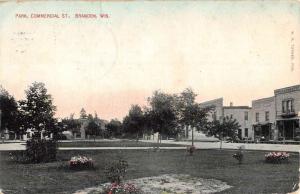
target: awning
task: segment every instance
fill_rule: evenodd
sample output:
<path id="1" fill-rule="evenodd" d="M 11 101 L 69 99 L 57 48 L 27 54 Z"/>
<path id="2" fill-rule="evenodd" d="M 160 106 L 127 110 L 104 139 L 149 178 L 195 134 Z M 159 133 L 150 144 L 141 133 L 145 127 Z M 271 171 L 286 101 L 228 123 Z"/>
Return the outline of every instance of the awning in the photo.
<path id="1" fill-rule="evenodd" d="M 287 118 L 279 118 L 275 120 L 277 121 L 282 121 L 295 120 L 299 120 L 300 118 L 298 115 L 297 117 Z"/>
<path id="2" fill-rule="evenodd" d="M 252 125 L 255 126 L 260 126 L 271 125 L 273 123 L 267 122 L 261 122 L 257 124 Z"/>

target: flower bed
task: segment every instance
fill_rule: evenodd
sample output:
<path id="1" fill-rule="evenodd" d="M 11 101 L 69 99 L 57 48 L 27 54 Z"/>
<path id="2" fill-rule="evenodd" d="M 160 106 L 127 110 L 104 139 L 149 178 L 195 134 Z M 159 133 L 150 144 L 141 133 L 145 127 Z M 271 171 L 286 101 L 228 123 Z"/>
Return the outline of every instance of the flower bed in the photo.
<path id="1" fill-rule="evenodd" d="M 108 185 L 104 188 L 104 193 L 102 194 L 139 194 L 142 192 L 138 189 L 137 189 L 135 185 L 130 183 L 121 184 L 113 183 Z"/>
<path id="2" fill-rule="evenodd" d="M 217 193 L 232 187 L 225 182 L 219 180 L 213 179 L 205 179 L 184 174 L 165 174 L 163 175 L 133 179 L 124 182 L 123 186 L 115 183 L 107 183 L 100 185 L 96 187 L 85 188 L 84 190 L 78 190 L 73 194 L 118 194 L 116 193 L 125 194 L 183 194 L 191 193 L 196 194 L 213 193 Z M 127 191 L 123 187 L 128 188 Z"/>
<path id="3" fill-rule="evenodd" d="M 94 163 L 92 159 L 93 158 L 89 158 L 85 156 L 74 156 L 74 158 L 73 156 L 69 162 L 69 168 L 72 169 L 76 170 L 85 169 L 89 169 L 94 167 Z"/>
<path id="4" fill-rule="evenodd" d="M 265 161 L 268 163 L 281 163 L 288 162 L 289 156 L 289 154 L 285 152 L 271 152 L 265 155 Z"/>

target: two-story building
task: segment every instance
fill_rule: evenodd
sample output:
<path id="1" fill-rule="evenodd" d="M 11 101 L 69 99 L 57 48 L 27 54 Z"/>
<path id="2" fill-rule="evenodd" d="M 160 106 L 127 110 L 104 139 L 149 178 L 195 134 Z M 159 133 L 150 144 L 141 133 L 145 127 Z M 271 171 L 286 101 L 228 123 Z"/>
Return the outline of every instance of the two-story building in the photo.
<path id="1" fill-rule="evenodd" d="M 276 124 L 275 103 L 275 97 L 267 97 L 269 98 L 265 98 L 254 100 L 252 102 L 252 122 L 251 120 L 252 126 L 252 130 L 254 133 L 254 139 L 263 139 L 268 140 L 275 139 L 278 135 L 275 129 L 276 129 Z"/>
<path id="2" fill-rule="evenodd" d="M 239 123 L 240 127 L 240 128 L 238 131 L 238 137 L 241 139 L 245 139 L 243 138 L 249 139 L 253 139 L 252 125 L 251 118 L 252 117 L 251 112 L 251 107 L 247 106 L 233 106 L 232 102 L 231 104 L 230 102 L 230 106 L 225 106 L 223 107 L 224 117 L 228 117 L 234 119 Z"/>
<path id="3" fill-rule="evenodd" d="M 278 134 L 278 139 L 291 140 L 298 138 L 300 138 L 299 124 L 300 116 L 300 85 L 294 85 L 296 86 L 287 87 L 275 90 L 274 92 L 275 96 L 275 103 L 276 119 L 276 123 Z"/>
<path id="4" fill-rule="evenodd" d="M 213 111 L 209 114 L 208 119 L 209 121 L 216 120 L 220 120 L 224 118 L 224 117 L 228 117 L 234 119 L 236 119 L 240 126 L 240 128 L 238 131 L 238 135 L 240 139 L 248 138 L 252 139 L 253 137 L 252 129 L 251 116 L 252 118 L 251 111 L 251 107 L 247 106 L 233 106 L 233 103 L 230 103 L 230 106 L 224 106 L 223 103 L 223 98 L 219 98 L 217 99 L 216 99 L 200 103 L 201 107 L 213 107 Z"/>

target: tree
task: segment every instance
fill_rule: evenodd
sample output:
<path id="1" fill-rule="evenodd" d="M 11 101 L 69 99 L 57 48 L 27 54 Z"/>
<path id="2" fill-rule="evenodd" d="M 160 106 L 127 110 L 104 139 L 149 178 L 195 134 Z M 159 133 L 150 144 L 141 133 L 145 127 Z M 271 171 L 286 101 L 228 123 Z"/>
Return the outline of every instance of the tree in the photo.
<path id="1" fill-rule="evenodd" d="M 138 141 L 139 136 L 143 134 L 145 124 L 144 123 L 144 115 L 142 110 L 140 106 L 138 105 L 132 105 L 130 110 L 129 111 L 128 115 L 124 118 L 123 123 L 123 132 L 132 135 L 136 135 Z"/>
<path id="2" fill-rule="evenodd" d="M 0 88 L 0 108 L 1 112 L 0 121 L 0 131 L 3 133 L 5 129 L 7 129 L 12 130 L 18 134 L 23 133 L 20 130 L 18 119 L 19 115 L 18 114 L 18 105 L 13 96 L 9 94 L 7 90 L 5 90 L 1 85 Z"/>
<path id="3" fill-rule="evenodd" d="M 96 135 L 98 135 L 100 130 L 100 126 L 96 123 L 94 119 L 90 119 L 89 118 L 88 123 L 86 127 L 86 134 L 94 136 L 93 137 L 95 142 L 95 140 Z"/>
<path id="4" fill-rule="evenodd" d="M 25 129 L 30 128 L 34 129 L 40 134 L 44 129 L 47 134 L 53 133 L 57 133 L 56 129 L 56 124 L 57 120 L 53 117 L 57 108 L 53 105 L 53 101 L 51 95 L 47 93 L 47 89 L 45 88 L 45 84 L 40 82 L 35 82 L 25 91 L 26 99 L 19 102 L 20 106 L 20 111 L 22 119 L 22 124 Z"/>
<path id="5" fill-rule="evenodd" d="M 203 131 L 207 125 L 208 121 L 207 118 L 208 114 L 211 109 L 210 107 L 205 108 L 200 106 L 200 104 L 196 103 L 195 104 L 195 99 L 197 95 L 197 94 L 194 93 L 192 89 L 188 88 L 187 87 L 178 97 L 177 95 L 178 102 L 177 100 L 178 122 L 182 127 L 191 127 L 192 131 L 192 147 L 194 144 L 194 128 L 198 131 Z"/>
<path id="6" fill-rule="evenodd" d="M 122 124 L 119 120 L 115 119 L 112 119 L 107 125 L 106 123 L 107 133 L 108 131 L 108 136 L 110 137 L 114 136 L 113 137 L 121 136 L 122 134 L 121 130 L 122 128 Z"/>
<path id="7" fill-rule="evenodd" d="M 80 131 L 81 124 L 79 120 L 78 119 L 74 119 L 74 114 L 71 114 L 69 118 L 62 119 L 63 128 L 67 130 L 70 130 L 74 136 L 75 133 L 79 133 Z"/>
<path id="8" fill-rule="evenodd" d="M 86 119 L 88 117 L 86 112 L 84 108 L 82 108 L 80 112 L 80 119 Z"/>
<path id="9" fill-rule="evenodd" d="M 150 107 L 147 114 L 148 114 L 148 119 L 150 119 L 150 123 L 148 123 L 149 127 L 154 131 L 152 132 L 158 132 L 160 137 L 158 138 L 158 142 L 160 138 L 161 140 L 161 135 L 170 136 L 178 135 L 177 134 L 177 129 L 176 131 L 177 121 L 175 101 L 176 99 L 174 95 L 164 93 L 159 91 L 155 91 L 152 96 L 153 97 L 148 98 L 148 101 L 150 105 Z"/>
<path id="10" fill-rule="evenodd" d="M 222 140 L 225 138 L 229 138 L 236 139 L 237 137 L 237 132 L 240 128 L 241 127 L 237 121 L 237 120 L 227 116 L 220 121 L 221 120 L 213 120 L 210 124 L 210 125 L 207 129 L 208 135 L 218 137 L 216 138 L 220 139 L 220 148 L 222 148 Z"/>

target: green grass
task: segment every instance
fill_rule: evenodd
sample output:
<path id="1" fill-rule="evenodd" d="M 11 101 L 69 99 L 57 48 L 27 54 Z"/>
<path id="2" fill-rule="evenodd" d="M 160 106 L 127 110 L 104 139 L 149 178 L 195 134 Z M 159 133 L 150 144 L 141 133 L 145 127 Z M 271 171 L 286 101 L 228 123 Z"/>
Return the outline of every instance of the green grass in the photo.
<path id="1" fill-rule="evenodd" d="M 61 147 L 155 147 L 159 144 L 155 143 L 147 142 L 144 142 L 133 140 L 122 140 L 118 141 L 82 141 L 64 142 L 59 142 L 58 146 Z M 185 145 L 171 144 L 161 144 L 158 146 L 163 147 L 181 147 Z"/>
<path id="2" fill-rule="evenodd" d="M 96 186 L 107 181 L 104 175 L 104 170 L 105 164 L 117 159 L 121 156 L 128 161 L 129 167 L 127 179 L 161 175 L 171 173 L 189 174 L 197 177 L 218 179 L 226 182 L 234 187 L 222 192 L 223 193 L 235 193 L 239 194 L 252 193 L 284 193 L 291 192 L 294 184 L 299 182 L 299 176 L 298 172 L 299 164 L 299 158 L 298 153 L 291 154 L 290 163 L 284 164 L 268 164 L 263 161 L 265 152 L 259 151 L 249 151 L 244 153 L 245 160 L 242 165 L 238 165 L 236 161 L 232 157 L 234 151 L 226 150 L 197 150 L 193 156 L 188 156 L 184 150 L 161 150 L 157 152 L 146 150 L 91 150 L 83 151 L 59 151 L 58 156 L 59 161 L 45 164 L 19 164 L 9 161 L 9 152 L 0 152 L 0 187 L 5 194 L 16 193 L 20 194 L 35 193 L 43 194 L 44 193 L 71 193 L 77 190 L 86 188 Z M 72 171 L 66 167 L 68 159 L 72 156 L 80 154 L 90 156 L 95 160 L 96 170 Z"/>

